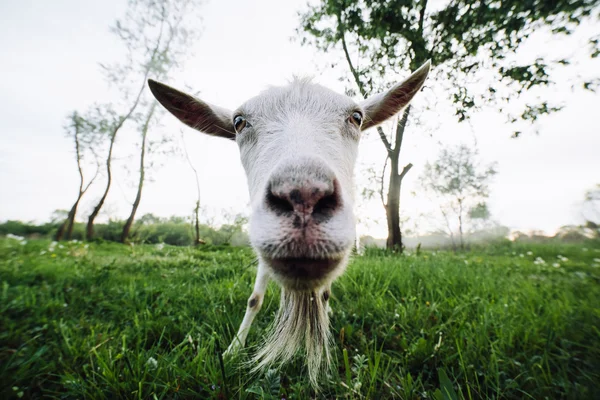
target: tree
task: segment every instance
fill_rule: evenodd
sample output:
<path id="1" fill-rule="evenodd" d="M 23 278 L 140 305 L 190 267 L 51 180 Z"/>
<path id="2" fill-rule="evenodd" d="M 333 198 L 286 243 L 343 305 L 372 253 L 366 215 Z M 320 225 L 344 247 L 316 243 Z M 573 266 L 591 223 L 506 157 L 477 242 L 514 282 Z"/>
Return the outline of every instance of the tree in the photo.
<path id="1" fill-rule="evenodd" d="M 194 245 L 206 244 L 200 237 L 200 229 L 199 214 L 201 202 L 201 195 L 199 178 L 198 173 L 191 160 L 187 151 L 187 147 L 184 138 L 182 130 L 181 135 L 182 146 L 184 153 L 185 157 L 190 167 L 193 171 L 195 176 L 195 180 L 197 192 L 197 197 L 194 209 L 194 228 L 195 234 Z"/>
<path id="2" fill-rule="evenodd" d="M 494 164 L 482 165 L 476 160 L 477 155 L 476 151 L 464 145 L 460 145 L 453 148 L 442 149 L 434 163 L 427 163 L 420 178 L 423 189 L 431 192 L 438 196 L 440 201 L 440 210 L 445 221 L 454 246 L 455 245 L 451 216 L 456 215 L 460 242 L 460 247 L 464 249 L 465 216 L 468 215 L 475 218 L 486 218 L 490 215 L 487 206 L 481 201 L 489 196 L 489 183 L 491 179 L 497 172 Z"/>
<path id="3" fill-rule="evenodd" d="M 511 57 L 531 35 L 542 27 L 547 27 L 551 35 L 570 34 L 584 21 L 592 21 L 600 15 L 600 8 L 596 0 L 556 1 L 534 0 L 525 2 L 518 0 L 488 0 L 475 2 L 466 0 L 451 0 L 433 4 L 425 0 L 323 0 L 301 14 L 300 33 L 304 33 L 302 44 L 312 45 L 324 52 L 330 53 L 337 48 L 348 67 L 352 81 L 363 97 L 381 90 L 390 84 L 390 78 L 408 75 L 408 71 L 416 69 L 427 60 L 431 60 L 435 70 L 433 86 L 454 105 L 456 118 L 463 121 L 484 104 L 497 104 L 502 111 L 504 106 L 530 89 L 551 84 L 550 74 L 555 66 L 569 64 L 569 60 L 550 61 L 539 59 L 520 65 Z M 399 203 L 401 181 L 412 165 L 408 164 L 400 171 L 399 157 L 404 135 L 410 119 L 409 106 L 396 126 L 394 138 L 387 137 L 382 129 L 377 129 L 390 161 L 388 199 L 386 205 L 388 225 L 388 248 L 401 246 L 401 234 L 399 226 Z M 560 109 L 560 105 L 554 105 L 543 99 L 535 104 L 527 104 L 520 114 L 508 116 L 510 121 L 523 120 L 533 122 L 540 116 Z M 590 56 L 600 56 L 600 36 L 590 38 Z M 599 84 L 597 78 L 583 83 L 584 88 L 592 90 Z M 478 85 L 464 85 L 474 80 L 478 81 Z"/>
<path id="4" fill-rule="evenodd" d="M 126 243 L 128 239 L 135 217 L 138 208 L 141 201 L 143 186 L 146 178 L 145 173 L 145 167 L 148 132 L 150 128 L 151 122 L 154 116 L 156 108 L 156 103 L 153 102 L 148 111 L 148 113 L 140 130 L 142 137 L 140 161 L 139 179 L 137 191 L 135 199 L 132 205 L 132 209 L 129 216 L 124 224 L 121 236 L 121 242 Z"/>
<path id="5" fill-rule="evenodd" d="M 79 188 L 76 200 L 69 211 L 67 217 L 59 227 L 55 236 L 55 241 L 61 241 L 65 236 L 68 241 L 72 238 L 73 228 L 78 207 L 81 199 L 95 180 L 99 172 L 97 156 L 94 150 L 94 135 L 92 135 L 94 128 L 83 118 L 77 112 L 73 112 L 68 118 L 69 122 L 65 128 L 69 136 L 72 136 L 74 142 L 76 159 L 79 177 Z M 96 163 L 96 172 L 90 180 L 85 184 L 83 168 L 84 154 L 86 150 L 94 156 Z"/>
<path id="6" fill-rule="evenodd" d="M 149 77 L 165 78 L 170 67 L 177 66 L 181 57 L 185 55 L 190 42 L 196 35 L 194 28 L 198 23 L 196 16 L 200 0 L 129 0 L 127 11 L 124 18 L 116 21 L 112 31 L 126 49 L 126 56 L 124 61 L 110 65 L 101 64 L 108 85 L 118 88 L 120 95 L 115 105 L 111 104 L 96 106 L 97 113 L 94 123 L 105 127 L 101 131 L 108 144 L 105 164 L 107 180 L 104 192 L 89 217 L 86 230 L 86 238 L 90 241 L 94 236 L 94 222 L 105 202 L 112 184 L 112 159 L 117 136 L 127 122 L 135 123 L 142 134 L 142 146 L 140 152 L 140 159 L 146 158 L 147 144 L 146 137 L 154 115 L 154 100 L 145 101 L 146 82 Z M 137 194 L 127 223 L 123 230 L 122 239 L 126 240 L 138 206 L 141 196 L 144 179 L 144 160 L 142 160 Z"/>

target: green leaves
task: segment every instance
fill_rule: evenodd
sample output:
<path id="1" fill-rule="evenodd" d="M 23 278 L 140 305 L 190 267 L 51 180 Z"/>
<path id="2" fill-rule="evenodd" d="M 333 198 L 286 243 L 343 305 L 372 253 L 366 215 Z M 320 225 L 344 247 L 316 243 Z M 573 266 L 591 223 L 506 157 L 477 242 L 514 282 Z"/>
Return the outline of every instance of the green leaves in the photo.
<path id="1" fill-rule="evenodd" d="M 298 32 L 304 35 L 301 43 L 313 45 L 321 51 L 330 51 L 345 42 L 358 75 L 355 79 L 369 93 L 387 86 L 387 77 L 405 73 L 416 68 L 426 60 L 431 59 L 435 69 L 442 72 L 438 77 L 446 91 L 449 100 L 457 106 L 455 115 L 460 122 L 468 119 L 470 111 L 485 105 L 504 107 L 514 96 L 536 87 L 550 85 L 553 68 L 569 66 L 570 59 L 557 60 L 539 59 L 527 64 L 517 65 L 509 61 L 534 32 L 547 27 L 550 35 L 571 35 L 583 21 L 593 22 L 600 14 L 600 4 L 594 0 L 560 0 L 556 1 L 534 0 L 493 0 L 476 2 L 465 0 L 446 1 L 442 4 L 419 0 L 323 0 L 300 15 L 302 22 Z M 546 107 L 517 113 L 517 118 L 532 122 L 540 115 L 558 111 L 562 107 L 546 105 Z M 499 80 L 505 86 L 502 97 L 486 93 L 482 94 L 469 84 L 471 77 L 477 77 L 473 80 L 498 89 Z M 600 36 L 590 38 L 589 56 L 594 58 L 600 55 Z M 596 90 L 598 85 L 589 79 L 581 85 L 588 90 Z"/>

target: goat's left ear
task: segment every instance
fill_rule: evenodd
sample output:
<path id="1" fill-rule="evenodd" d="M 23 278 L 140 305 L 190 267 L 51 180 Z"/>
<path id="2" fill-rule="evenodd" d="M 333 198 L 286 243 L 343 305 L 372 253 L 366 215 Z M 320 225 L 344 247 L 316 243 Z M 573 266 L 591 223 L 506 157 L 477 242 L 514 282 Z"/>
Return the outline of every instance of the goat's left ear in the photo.
<path id="1" fill-rule="evenodd" d="M 365 130 L 382 123 L 395 115 L 408 105 L 417 92 L 421 89 L 428 75 L 431 64 L 429 60 L 409 77 L 402 82 L 395 85 L 386 92 L 377 94 L 368 98 L 361 103 L 361 105 L 365 112 L 365 118 L 360 130 Z"/>
<path id="2" fill-rule="evenodd" d="M 232 121 L 232 115 L 231 111 L 209 104 L 159 82 L 149 79 L 148 84 L 152 93 L 156 98 L 165 108 L 182 122 L 187 125 L 204 133 L 229 139 L 235 140 L 235 131 Z"/>

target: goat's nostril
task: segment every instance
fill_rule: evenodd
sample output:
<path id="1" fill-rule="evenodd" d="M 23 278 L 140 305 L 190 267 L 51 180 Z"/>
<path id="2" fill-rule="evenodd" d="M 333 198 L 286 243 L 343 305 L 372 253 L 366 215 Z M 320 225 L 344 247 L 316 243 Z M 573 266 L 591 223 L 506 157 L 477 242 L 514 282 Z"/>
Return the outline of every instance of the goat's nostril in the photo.
<path id="1" fill-rule="evenodd" d="M 280 214 L 288 214 L 294 212 L 294 207 L 292 203 L 286 198 L 277 196 L 270 190 L 267 192 L 267 196 L 266 200 L 268 205 L 275 213 Z"/>
<path id="2" fill-rule="evenodd" d="M 313 216 L 320 215 L 329 215 L 333 213 L 338 207 L 339 203 L 338 197 L 336 193 L 332 193 L 323 197 L 314 205 L 313 210 Z"/>

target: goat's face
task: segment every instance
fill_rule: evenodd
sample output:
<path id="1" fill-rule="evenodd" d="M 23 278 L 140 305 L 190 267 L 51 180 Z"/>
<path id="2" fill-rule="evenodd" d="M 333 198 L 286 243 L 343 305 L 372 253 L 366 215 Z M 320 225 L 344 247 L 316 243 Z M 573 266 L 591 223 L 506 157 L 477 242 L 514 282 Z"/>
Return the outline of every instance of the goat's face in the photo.
<path id="1" fill-rule="evenodd" d="M 429 70 L 428 62 L 402 83 L 396 85 L 386 92 L 372 97 L 359 104 L 346 97 L 304 80 L 298 80 L 285 87 L 269 89 L 232 112 L 213 106 L 154 81 L 149 81 L 152 92 L 167 109 L 186 124 L 206 133 L 236 140 L 248 180 L 252 209 L 250 228 L 251 241 L 260 258 L 279 282 L 289 289 L 312 290 L 328 283 L 343 272 L 355 235 L 355 226 L 353 212 L 353 173 L 361 130 L 374 126 L 393 116 L 405 107 L 422 86 Z"/>
<path id="2" fill-rule="evenodd" d="M 250 236 L 253 247 L 278 280 L 288 287 L 313 289 L 341 273 L 355 236 L 355 226 L 353 212 L 353 172 L 360 135 L 360 127 L 364 112 L 360 106 L 347 97 L 339 95 L 323 87 L 304 81 L 296 81 L 284 88 L 272 88 L 247 102 L 232 114 L 242 161 L 248 179 L 252 210 Z"/>

